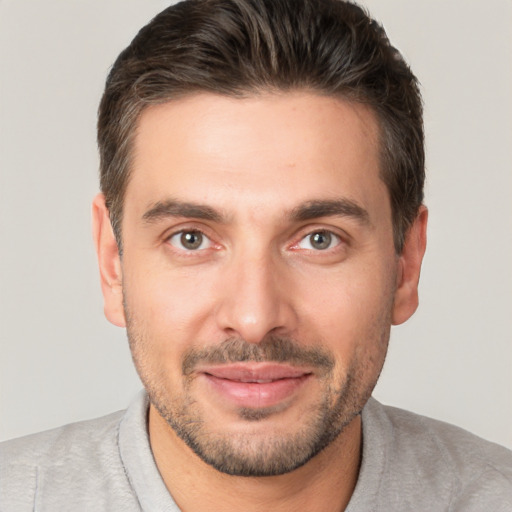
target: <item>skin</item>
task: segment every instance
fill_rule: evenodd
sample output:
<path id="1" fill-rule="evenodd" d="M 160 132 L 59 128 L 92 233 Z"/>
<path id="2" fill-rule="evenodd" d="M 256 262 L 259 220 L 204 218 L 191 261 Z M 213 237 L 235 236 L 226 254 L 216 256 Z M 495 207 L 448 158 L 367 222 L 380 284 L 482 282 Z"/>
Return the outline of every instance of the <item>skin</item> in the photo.
<path id="1" fill-rule="evenodd" d="M 391 324 L 406 321 L 417 308 L 417 285 L 426 242 L 427 210 L 422 206 L 399 255 L 394 251 L 389 194 L 379 175 L 378 128 L 373 113 L 364 106 L 306 92 L 296 92 L 235 99 L 203 93 L 146 109 L 141 116 L 135 141 L 133 172 L 126 191 L 122 226 L 124 254 L 120 257 L 101 194 L 93 203 L 93 222 L 107 318 L 116 325 L 127 328 L 135 364 L 151 399 L 149 426 L 151 447 L 165 483 L 182 510 L 238 510 L 343 510 L 355 487 L 359 468 L 361 437 L 360 411 L 370 395 L 384 362 Z M 276 340 L 285 339 L 299 355 L 289 365 L 307 375 L 282 396 L 269 403 L 262 383 L 254 385 L 256 396 L 239 402 L 217 387 L 221 381 L 204 372 L 208 359 L 191 359 L 191 354 L 215 355 L 230 342 L 236 349 L 226 352 L 229 366 L 244 349 L 252 358 L 241 365 L 256 373 L 264 370 Z M 215 458 L 215 447 L 249 461 L 283 459 L 290 449 L 279 451 L 279 444 L 290 439 L 304 451 L 313 435 L 323 429 L 318 417 L 329 418 L 328 431 L 337 433 L 320 452 L 273 476 L 237 476 L 221 471 L 189 447 L 178 432 L 180 422 L 198 424 L 198 442 Z M 204 235 L 198 248 L 183 245 L 185 232 L 197 242 L 197 231 Z M 306 353 L 325 355 L 331 366 L 318 365 L 318 359 L 300 359 Z M 184 360 L 197 362 L 184 372 Z M 326 247 L 313 244 L 319 235 Z"/>

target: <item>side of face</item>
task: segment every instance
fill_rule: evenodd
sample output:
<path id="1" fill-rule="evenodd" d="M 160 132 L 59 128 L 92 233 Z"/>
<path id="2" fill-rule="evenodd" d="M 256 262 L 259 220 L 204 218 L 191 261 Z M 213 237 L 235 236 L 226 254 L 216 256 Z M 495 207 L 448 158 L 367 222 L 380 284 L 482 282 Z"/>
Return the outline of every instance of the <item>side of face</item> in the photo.
<path id="1" fill-rule="evenodd" d="M 426 211 L 422 210 L 410 231 L 402 255 L 394 253 L 389 194 L 379 176 L 377 124 L 371 111 L 360 105 L 303 92 L 235 99 L 204 93 L 149 108 L 141 116 L 135 141 L 133 172 L 126 191 L 122 229 L 124 256 L 120 259 L 102 196 L 95 198 L 93 215 L 107 319 L 118 326 L 126 326 L 136 367 L 150 397 L 153 409 L 199 457 L 223 473 L 250 475 L 281 474 L 299 467 L 330 443 L 361 410 L 374 387 L 385 358 L 391 324 L 404 322 L 417 307 L 417 286 L 425 242 Z"/>

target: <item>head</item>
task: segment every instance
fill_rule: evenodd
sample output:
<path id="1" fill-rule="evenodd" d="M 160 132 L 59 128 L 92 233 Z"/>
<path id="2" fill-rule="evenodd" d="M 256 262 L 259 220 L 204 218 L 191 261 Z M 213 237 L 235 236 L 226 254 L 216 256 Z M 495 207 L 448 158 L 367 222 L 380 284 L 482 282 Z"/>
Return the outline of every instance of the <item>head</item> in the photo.
<path id="1" fill-rule="evenodd" d="M 350 431 L 373 389 L 384 362 L 391 324 L 404 322 L 416 309 L 419 272 L 425 244 L 426 212 L 422 206 L 423 144 L 420 100 L 414 76 L 378 26 L 358 6 L 336 0 L 191 0 L 166 9 L 142 30 L 114 64 L 100 108 L 99 127 L 102 196 L 95 201 L 94 220 L 107 318 L 117 325 L 127 327 L 133 359 L 151 400 L 150 425 L 161 420 L 176 439 L 183 441 L 200 460 L 225 473 L 250 476 L 276 475 L 296 470 Z"/>
<path id="2" fill-rule="evenodd" d="M 354 3 L 337 0 L 189 0 L 167 8 L 146 25 L 117 59 L 109 75 L 99 111 L 98 136 L 101 164 L 101 185 L 118 243 L 122 249 L 122 222 L 124 193 L 130 178 L 133 142 L 141 112 L 147 107 L 199 92 L 207 92 L 234 97 L 250 96 L 264 92 L 305 90 L 366 105 L 375 113 L 379 127 L 379 142 L 381 177 L 388 189 L 391 202 L 395 249 L 400 253 L 407 232 L 423 201 L 424 157 L 422 106 L 416 78 L 397 50 L 390 43 L 382 27 Z"/>

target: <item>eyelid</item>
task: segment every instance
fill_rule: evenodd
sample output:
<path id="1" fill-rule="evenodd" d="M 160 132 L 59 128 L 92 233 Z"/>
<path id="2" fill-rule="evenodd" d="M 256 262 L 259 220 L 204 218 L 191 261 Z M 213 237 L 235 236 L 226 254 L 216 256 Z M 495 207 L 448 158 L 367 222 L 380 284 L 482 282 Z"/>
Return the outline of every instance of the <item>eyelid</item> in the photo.
<path id="1" fill-rule="evenodd" d="M 350 240 L 350 236 L 340 229 L 337 229 L 331 226 L 328 227 L 324 225 L 308 225 L 308 226 L 301 228 L 295 237 L 293 242 L 289 247 L 293 250 L 298 250 L 315 252 L 320 253 L 328 253 L 334 251 L 338 248 L 349 245 Z M 300 247 L 299 244 L 304 240 L 316 233 L 327 233 L 336 238 L 338 242 L 335 246 L 322 250 L 313 248 L 309 249 Z"/>
<path id="2" fill-rule="evenodd" d="M 197 252 L 208 249 L 212 246 L 213 242 L 211 240 L 207 235 L 202 232 L 198 230 L 186 230 L 186 229 L 174 233 L 167 238 L 168 243 L 177 249 L 182 250 L 186 252 Z M 181 238 L 185 233 L 192 233 L 199 234 L 202 238 L 200 246 L 194 249 L 184 247 L 179 245 L 181 241 L 173 244 L 173 239 L 177 237 Z M 206 243 L 207 247 L 201 247 Z"/>
<path id="3" fill-rule="evenodd" d="M 184 254 L 200 253 L 204 251 L 221 247 L 215 240 L 214 236 L 208 228 L 203 226 L 199 226 L 192 222 L 186 222 L 172 227 L 165 232 L 162 237 L 163 242 L 169 246 L 175 251 Z M 209 246 L 205 248 L 193 250 L 175 245 L 170 242 L 171 239 L 176 236 L 187 232 L 194 233 L 199 233 L 209 241 Z"/>
<path id="4" fill-rule="evenodd" d="M 298 247 L 304 242 L 308 241 L 313 235 L 322 233 L 330 236 L 331 238 L 329 246 L 324 249 L 315 248 L 314 246 L 308 247 L 300 247 L 307 250 L 319 251 L 321 252 L 330 250 L 339 245 L 342 241 L 341 237 L 331 231 L 323 230 L 319 231 L 314 231 L 301 238 L 297 244 Z M 311 246 L 311 241 L 309 243 Z M 331 245 L 334 243 L 334 246 Z"/>

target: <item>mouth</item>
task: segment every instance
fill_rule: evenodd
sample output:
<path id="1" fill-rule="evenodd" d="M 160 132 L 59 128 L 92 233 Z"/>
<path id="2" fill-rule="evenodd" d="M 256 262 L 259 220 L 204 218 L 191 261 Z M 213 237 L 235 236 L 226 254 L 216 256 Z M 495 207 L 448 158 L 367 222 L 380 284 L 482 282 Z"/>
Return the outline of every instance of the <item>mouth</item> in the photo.
<path id="1" fill-rule="evenodd" d="M 255 409 L 273 407 L 293 398 L 303 386 L 314 374 L 311 370 L 285 364 L 267 363 L 237 363 L 199 368 L 197 373 L 206 380 L 213 392 L 217 394 L 221 399 L 240 407 Z"/>

